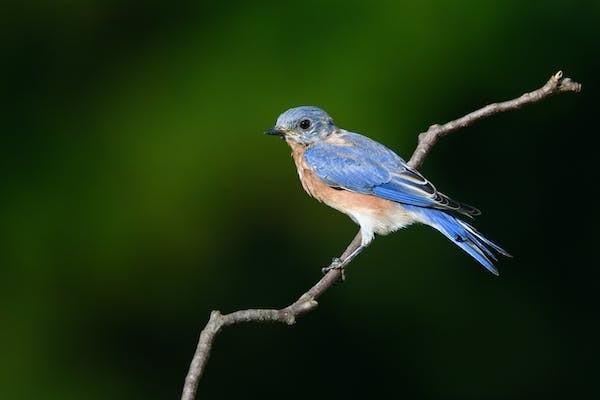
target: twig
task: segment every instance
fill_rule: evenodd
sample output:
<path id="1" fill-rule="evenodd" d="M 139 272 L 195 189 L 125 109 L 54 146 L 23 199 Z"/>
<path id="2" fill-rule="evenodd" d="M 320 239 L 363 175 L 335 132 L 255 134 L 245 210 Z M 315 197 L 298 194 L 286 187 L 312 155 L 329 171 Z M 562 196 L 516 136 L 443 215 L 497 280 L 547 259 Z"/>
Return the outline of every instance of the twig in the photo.
<path id="1" fill-rule="evenodd" d="M 186 377 L 181 400 L 193 400 L 197 390 L 197 386 L 207 363 L 214 340 L 222 327 L 236 324 L 242 322 L 279 322 L 289 325 L 293 325 L 297 318 L 313 310 L 318 306 L 317 299 L 338 280 L 342 277 L 342 271 L 338 269 L 333 269 L 326 274 L 310 289 L 302 295 L 292 304 L 282 309 L 255 309 L 243 310 L 224 315 L 217 311 L 212 311 L 209 321 L 201 333 L 196 350 Z M 349 255 L 356 244 L 360 244 L 362 236 L 358 233 L 340 258 L 344 259 Z"/>
<path id="2" fill-rule="evenodd" d="M 581 88 L 581 84 L 573 81 L 569 78 L 564 78 L 562 70 L 550 77 L 545 85 L 538 89 L 511 100 L 498 103 L 493 103 L 453 121 L 440 125 L 433 125 L 425 132 L 419 134 L 419 140 L 418 145 L 408 163 L 410 167 L 417 169 L 421 166 L 425 158 L 439 139 L 459 129 L 468 127 L 478 121 L 493 115 L 508 111 L 519 109 L 527 105 L 535 103 L 553 95 L 564 92 L 580 92 Z"/>
<path id="3" fill-rule="evenodd" d="M 277 322 L 289 325 L 293 325 L 299 317 L 313 310 L 318 306 L 317 299 L 337 281 L 341 278 L 342 272 L 337 268 L 326 273 L 313 287 L 301 296 L 293 303 L 283 309 L 255 309 L 243 310 L 224 315 L 217 311 L 212 311 L 209 321 L 202 331 L 185 382 L 181 400 L 191 400 L 195 399 L 198 383 L 204 371 L 215 339 L 223 327 L 245 322 Z M 413 168 L 419 168 L 428 154 L 439 139 L 459 129 L 465 128 L 484 118 L 507 111 L 518 109 L 526 105 L 535 103 L 553 95 L 564 92 L 577 92 L 581 91 L 581 85 L 568 78 L 564 78 L 561 70 L 551 77 L 545 85 L 540 88 L 512 100 L 491 104 L 455 120 L 442 125 L 433 125 L 425 132 L 419 134 L 418 145 L 408 163 Z M 348 248 L 340 258 L 344 259 L 357 241 L 361 238 L 359 232 Z"/>

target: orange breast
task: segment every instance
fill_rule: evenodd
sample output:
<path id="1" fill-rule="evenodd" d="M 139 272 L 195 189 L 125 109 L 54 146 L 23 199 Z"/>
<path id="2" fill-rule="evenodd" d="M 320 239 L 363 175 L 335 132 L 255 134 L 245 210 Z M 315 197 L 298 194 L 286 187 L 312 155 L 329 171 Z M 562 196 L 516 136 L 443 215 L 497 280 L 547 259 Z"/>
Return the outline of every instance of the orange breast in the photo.
<path id="1" fill-rule="evenodd" d="M 350 214 L 354 211 L 360 211 L 383 215 L 388 213 L 392 210 L 397 209 L 396 203 L 370 195 L 363 194 L 344 190 L 335 189 L 325 184 L 307 165 L 304 158 L 305 147 L 289 140 L 289 144 L 292 149 L 292 156 L 296 165 L 302 186 L 309 195 L 326 204 L 346 214 Z"/>

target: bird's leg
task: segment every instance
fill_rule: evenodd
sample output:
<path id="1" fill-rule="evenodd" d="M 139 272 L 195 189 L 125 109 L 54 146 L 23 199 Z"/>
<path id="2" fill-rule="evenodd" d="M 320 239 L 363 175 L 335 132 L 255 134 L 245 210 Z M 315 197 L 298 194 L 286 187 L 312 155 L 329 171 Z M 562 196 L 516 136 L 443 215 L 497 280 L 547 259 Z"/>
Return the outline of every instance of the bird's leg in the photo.
<path id="1" fill-rule="evenodd" d="M 351 262 L 360 252 L 366 248 L 366 245 L 362 245 L 362 235 L 360 230 L 343 253 L 339 258 L 334 258 L 331 263 L 328 267 L 322 268 L 322 271 L 324 274 L 334 269 L 340 269 L 342 272 L 342 281 L 345 279 L 344 274 L 344 270 L 345 266 Z"/>
<path id="2" fill-rule="evenodd" d="M 368 246 L 360 244 L 350 255 L 349 255 L 345 258 L 343 260 L 341 264 L 338 268 L 343 268 L 347 265 L 357 256 Z"/>

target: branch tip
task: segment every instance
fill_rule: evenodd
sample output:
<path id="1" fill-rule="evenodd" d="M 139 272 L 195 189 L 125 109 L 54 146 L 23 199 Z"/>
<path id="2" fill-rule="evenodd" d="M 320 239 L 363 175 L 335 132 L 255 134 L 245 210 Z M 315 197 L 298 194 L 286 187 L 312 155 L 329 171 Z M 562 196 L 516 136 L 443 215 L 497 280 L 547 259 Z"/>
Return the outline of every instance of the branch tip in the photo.
<path id="1" fill-rule="evenodd" d="M 551 77 L 550 82 L 553 87 L 551 90 L 554 89 L 560 92 L 573 92 L 577 93 L 581 91 L 582 87 L 580 83 L 574 81 L 570 78 L 564 76 L 563 71 L 559 71 Z"/>

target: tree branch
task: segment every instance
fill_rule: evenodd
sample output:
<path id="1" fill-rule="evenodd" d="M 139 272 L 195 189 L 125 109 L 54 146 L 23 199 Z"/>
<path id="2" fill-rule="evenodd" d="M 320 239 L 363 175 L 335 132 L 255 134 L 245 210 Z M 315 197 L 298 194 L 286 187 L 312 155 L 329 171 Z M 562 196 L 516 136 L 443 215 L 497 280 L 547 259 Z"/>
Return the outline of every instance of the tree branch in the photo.
<path id="1" fill-rule="evenodd" d="M 493 115 L 508 111 L 519 109 L 527 105 L 539 102 L 555 94 L 566 92 L 580 92 L 581 88 L 581 84 L 573 81 L 569 78 L 564 78 L 562 70 L 550 77 L 545 85 L 538 89 L 511 100 L 498 103 L 493 103 L 453 121 L 440 125 L 433 125 L 425 132 L 419 134 L 419 140 L 418 145 L 408 163 L 410 167 L 417 169 L 421 166 L 425 158 L 439 139 L 459 129 L 468 127 L 481 120 Z"/>
<path id="2" fill-rule="evenodd" d="M 318 306 L 317 299 L 343 276 L 340 269 L 334 269 L 325 274 L 313 287 L 303 294 L 293 303 L 283 309 L 253 309 L 236 311 L 229 314 L 222 314 L 218 311 L 213 311 L 207 324 L 201 333 L 185 382 L 181 400 L 191 400 L 195 399 L 198 383 L 205 369 L 215 339 L 223 327 L 246 322 L 277 322 L 293 326 L 297 318 L 313 310 Z M 425 132 L 419 134 L 417 147 L 408 163 L 413 168 L 419 168 L 430 151 L 440 138 L 460 129 L 468 127 L 480 120 L 499 113 L 518 109 L 526 105 L 536 103 L 555 94 L 566 92 L 577 92 L 581 91 L 581 85 L 568 78 L 564 78 L 561 70 L 551 77 L 545 85 L 538 89 L 511 100 L 498 103 L 493 103 L 453 121 L 440 125 L 433 125 Z M 361 241 L 360 231 L 340 258 L 345 259 L 350 253 L 355 245 Z"/>

